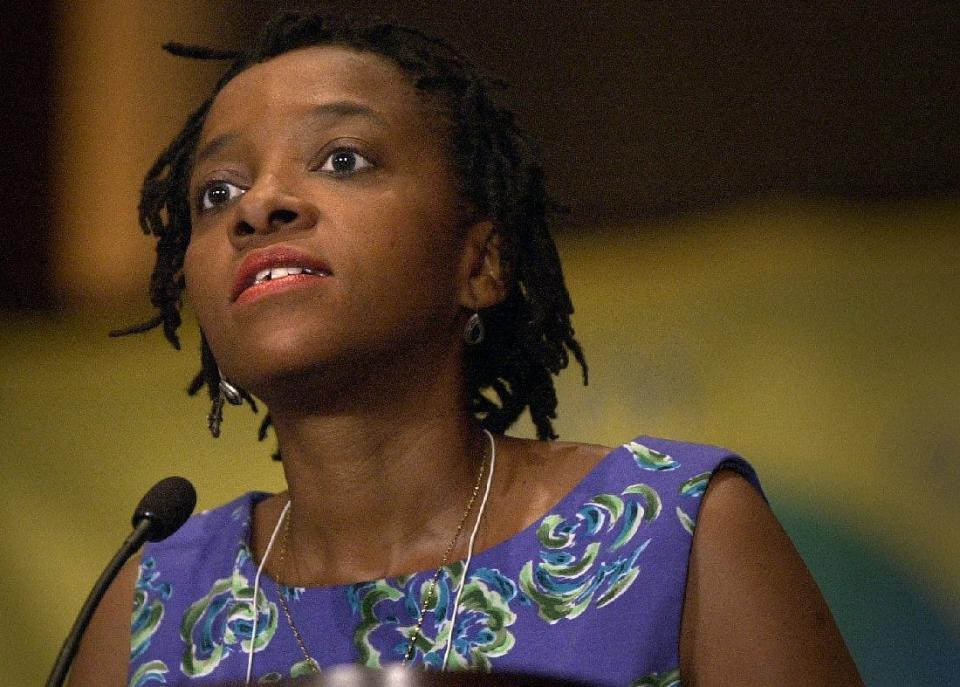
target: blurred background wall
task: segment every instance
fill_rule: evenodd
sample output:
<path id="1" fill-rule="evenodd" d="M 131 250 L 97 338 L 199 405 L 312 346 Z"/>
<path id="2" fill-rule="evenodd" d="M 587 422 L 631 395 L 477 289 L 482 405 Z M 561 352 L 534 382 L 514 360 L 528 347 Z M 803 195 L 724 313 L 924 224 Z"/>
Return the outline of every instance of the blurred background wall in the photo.
<path id="1" fill-rule="evenodd" d="M 655 2 L 468 3 L 324 2 L 327 8 L 393 16 L 453 39 L 481 64 L 513 85 L 504 95 L 541 142 L 554 193 L 571 208 L 555 229 L 577 311 L 575 323 L 591 364 L 591 384 L 582 389 L 575 371 L 560 377 L 562 438 L 616 444 L 643 433 L 722 444 L 738 449 L 757 466 L 771 501 L 821 585 L 869 685 L 960 685 L 960 355 L 960 81 L 960 10 L 948 3 L 820 4 L 785 10 L 776 3 L 703 4 Z M 105 331 L 152 315 L 145 295 L 153 247 L 136 229 L 137 192 L 143 172 L 215 80 L 219 66 L 167 57 L 157 47 L 167 39 L 230 47 L 241 44 L 281 2 L 93 2 L 10 6 L 0 11 L 3 29 L 3 201 L 0 205 L 0 389 L 2 484 L 0 554 L 0 682 L 40 683 L 89 587 L 127 531 L 127 519 L 142 491 L 160 477 L 180 473 L 194 481 L 204 508 L 248 489 L 282 489 L 280 469 L 267 458 L 273 447 L 255 442 L 256 418 L 233 408 L 216 443 L 205 432 L 206 403 L 183 393 L 197 365 L 198 343 L 188 320 L 182 352 L 172 351 L 157 333 L 109 341 Z"/>

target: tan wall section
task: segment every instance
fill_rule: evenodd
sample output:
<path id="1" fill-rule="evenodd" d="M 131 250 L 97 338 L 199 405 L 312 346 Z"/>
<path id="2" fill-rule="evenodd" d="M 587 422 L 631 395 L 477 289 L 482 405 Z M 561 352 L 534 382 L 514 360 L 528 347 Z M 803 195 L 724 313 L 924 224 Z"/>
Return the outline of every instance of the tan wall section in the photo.
<path id="1" fill-rule="evenodd" d="M 160 47 L 165 41 L 206 41 L 215 34 L 216 3 L 176 2 L 157 3 L 122 0 L 95 0 L 63 3 L 60 31 L 56 144 L 54 150 L 58 228 L 55 246 L 55 289 L 67 299 L 89 303 L 128 300 L 144 281 L 152 260 L 151 247 L 136 236 L 137 182 L 189 113 L 199 103 L 220 66 L 168 56 Z"/>

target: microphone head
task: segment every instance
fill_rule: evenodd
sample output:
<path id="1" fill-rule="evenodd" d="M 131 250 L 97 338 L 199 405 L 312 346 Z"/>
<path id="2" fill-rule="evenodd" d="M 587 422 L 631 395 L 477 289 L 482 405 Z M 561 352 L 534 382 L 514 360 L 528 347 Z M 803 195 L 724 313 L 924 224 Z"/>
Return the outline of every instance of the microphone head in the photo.
<path id="1" fill-rule="evenodd" d="M 191 515 L 196 504 L 196 492 L 191 483 L 182 477 L 175 476 L 164 479 L 157 483 L 143 496 L 132 517 L 132 523 L 135 529 L 143 519 L 147 519 L 152 523 L 145 539 L 156 542 L 165 539 L 181 527 Z"/>

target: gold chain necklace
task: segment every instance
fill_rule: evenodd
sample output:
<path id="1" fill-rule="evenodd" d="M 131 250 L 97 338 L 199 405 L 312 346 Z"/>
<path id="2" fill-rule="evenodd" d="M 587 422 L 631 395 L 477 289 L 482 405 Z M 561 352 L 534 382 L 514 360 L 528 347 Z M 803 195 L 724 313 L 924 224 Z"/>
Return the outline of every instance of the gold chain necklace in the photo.
<path id="1" fill-rule="evenodd" d="M 406 666 L 415 653 L 416 643 L 420 637 L 427 609 L 432 601 L 443 569 L 448 563 L 449 556 L 460 536 L 478 495 L 485 471 L 486 461 L 481 459 L 478 475 L 469 500 L 455 532 L 446 549 L 440 564 L 432 578 L 419 612 L 419 617 L 408 644 L 402 664 Z M 285 594 L 280 583 L 275 581 L 278 598 L 285 617 L 305 660 L 315 672 L 320 673 L 319 664 L 309 653 L 302 635 L 294 621 L 288 605 Z M 278 569 L 282 572 L 289 538 L 290 521 L 292 520 L 292 513 L 288 513 L 285 519 L 278 557 Z"/>
<path id="2" fill-rule="evenodd" d="M 309 654 L 302 636 L 293 619 L 286 600 L 286 596 L 279 582 L 275 582 L 278 598 L 285 616 L 302 654 L 305 660 L 315 672 L 319 673 L 320 669 L 319 665 Z M 284 524 L 284 529 L 280 544 L 278 567 L 282 572 L 289 534 L 290 519 L 291 521 L 290 513 L 287 513 Z"/>

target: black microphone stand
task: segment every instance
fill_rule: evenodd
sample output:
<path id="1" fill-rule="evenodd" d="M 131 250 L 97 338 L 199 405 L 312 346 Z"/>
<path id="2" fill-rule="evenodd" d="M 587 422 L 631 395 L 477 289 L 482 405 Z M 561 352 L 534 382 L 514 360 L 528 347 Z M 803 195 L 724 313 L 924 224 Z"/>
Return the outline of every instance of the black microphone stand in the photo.
<path id="1" fill-rule="evenodd" d="M 94 612 L 108 588 L 124 564 L 140 547 L 147 538 L 154 524 L 150 518 L 143 518 L 136 526 L 107 566 L 95 584 L 80 611 L 60 651 L 46 683 L 46 687 L 61 687 L 78 648 L 80 640 Z"/>
<path id="2" fill-rule="evenodd" d="M 132 517 L 133 530 L 98 579 L 81 609 L 59 653 L 46 683 L 46 687 L 61 687 L 77 652 L 81 638 L 102 598 L 124 564 L 141 546 L 146 540 L 159 541 L 169 536 L 184 524 L 192 512 L 196 502 L 196 494 L 192 485 L 182 477 L 168 477 L 155 485 L 144 495 Z"/>

